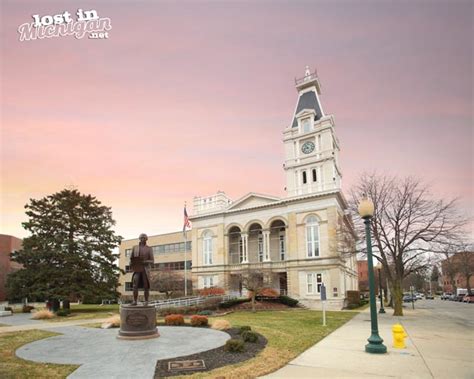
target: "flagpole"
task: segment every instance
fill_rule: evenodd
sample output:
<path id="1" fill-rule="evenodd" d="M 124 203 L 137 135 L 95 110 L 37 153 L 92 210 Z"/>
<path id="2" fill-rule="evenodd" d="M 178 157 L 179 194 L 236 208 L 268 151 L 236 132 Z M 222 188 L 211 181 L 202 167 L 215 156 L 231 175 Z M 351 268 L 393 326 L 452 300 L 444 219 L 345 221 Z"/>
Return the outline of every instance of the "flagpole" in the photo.
<path id="1" fill-rule="evenodd" d="M 184 283 L 185 287 L 184 292 L 186 298 L 187 296 L 187 254 L 187 237 L 186 228 L 185 226 L 184 235 L 184 241 L 185 246 L 184 253 Z"/>

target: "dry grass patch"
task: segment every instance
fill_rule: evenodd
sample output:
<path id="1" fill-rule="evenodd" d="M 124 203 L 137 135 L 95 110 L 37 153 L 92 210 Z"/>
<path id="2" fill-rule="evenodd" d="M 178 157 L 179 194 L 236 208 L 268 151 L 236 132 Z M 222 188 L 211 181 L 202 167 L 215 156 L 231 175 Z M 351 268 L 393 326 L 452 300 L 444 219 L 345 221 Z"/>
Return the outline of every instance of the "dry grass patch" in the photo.
<path id="1" fill-rule="evenodd" d="M 54 318 L 57 316 L 52 312 L 46 309 L 42 309 L 33 313 L 32 317 L 31 318 L 35 320 L 53 319 Z"/>
<path id="2" fill-rule="evenodd" d="M 64 365 L 36 363 L 24 360 L 16 357 L 15 352 L 21 346 L 37 340 L 57 335 L 57 333 L 39 330 L 29 330 L 12 333 L 7 333 L 0 335 L 0 378 L 4 379 L 17 378 L 25 379 L 34 378 L 65 378 L 75 370 L 79 365 Z"/>
<path id="3" fill-rule="evenodd" d="M 256 357 L 247 361 L 237 364 L 223 367 L 211 371 L 193 374 L 191 378 L 253 378 L 265 375 L 279 369 L 304 351 L 341 326 L 357 314 L 356 312 L 326 312 L 327 320 L 327 327 L 322 327 L 322 312 L 305 310 L 289 310 L 285 311 L 264 311 L 255 313 L 247 312 L 237 312 L 224 316 L 235 326 L 251 326 L 252 330 L 265 336 L 268 341 L 267 347 Z M 190 379 L 188 375 L 180 378 Z M 214 318 L 214 323 L 220 318 Z"/>
<path id="4" fill-rule="evenodd" d="M 112 327 L 116 328 L 120 327 L 121 322 L 120 315 L 114 315 L 106 319 L 102 325 L 106 324 L 110 324 Z"/>
<path id="5" fill-rule="evenodd" d="M 211 327 L 213 329 L 219 330 L 223 330 L 230 329 L 231 327 L 231 325 L 227 320 L 223 319 L 217 319 L 213 321 Z"/>

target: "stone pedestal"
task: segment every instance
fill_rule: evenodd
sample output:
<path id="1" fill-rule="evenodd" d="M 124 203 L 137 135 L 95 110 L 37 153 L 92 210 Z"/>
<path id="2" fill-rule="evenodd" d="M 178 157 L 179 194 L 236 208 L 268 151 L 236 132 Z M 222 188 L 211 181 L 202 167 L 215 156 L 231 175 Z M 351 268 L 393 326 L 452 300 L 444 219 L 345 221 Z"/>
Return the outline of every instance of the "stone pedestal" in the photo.
<path id="1" fill-rule="evenodd" d="M 157 338 L 159 335 L 156 325 L 156 310 L 154 306 L 150 306 L 138 305 L 134 306 L 130 305 L 121 305 L 120 312 L 121 324 L 119 334 L 116 338 L 123 339 L 140 339 Z"/>

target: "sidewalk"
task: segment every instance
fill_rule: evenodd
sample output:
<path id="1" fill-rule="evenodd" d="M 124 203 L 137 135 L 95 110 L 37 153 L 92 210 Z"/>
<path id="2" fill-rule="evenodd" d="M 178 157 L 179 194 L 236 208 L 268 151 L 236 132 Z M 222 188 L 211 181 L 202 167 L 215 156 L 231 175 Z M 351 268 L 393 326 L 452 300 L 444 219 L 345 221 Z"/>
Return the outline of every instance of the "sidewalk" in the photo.
<path id="1" fill-rule="evenodd" d="M 5 333 L 29 330 L 38 329 L 44 330 L 47 329 L 58 328 L 72 326 L 78 326 L 86 324 L 97 323 L 103 323 L 107 318 L 88 319 L 56 322 L 36 320 L 31 320 L 32 314 L 21 314 L 17 315 L 15 314 L 11 316 L 2 317 L 0 320 L 0 323 L 12 326 L 4 326 L 0 327 L 0 335 Z"/>
<path id="2" fill-rule="evenodd" d="M 472 328 L 467 328 L 462 325 L 445 325 L 449 322 L 434 311 L 423 309 L 415 310 L 404 308 L 405 317 L 392 317 L 393 310 L 388 308 L 386 314 L 379 314 L 379 333 L 387 347 L 388 353 L 381 355 L 365 353 L 364 348 L 370 333 L 370 313 L 368 309 L 356 316 L 352 320 L 306 351 L 281 369 L 264 378 L 411 378 L 474 378 L 473 351 L 474 341 Z M 393 349 L 391 326 L 397 322 L 401 323 L 407 332 L 406 349 Z"/>

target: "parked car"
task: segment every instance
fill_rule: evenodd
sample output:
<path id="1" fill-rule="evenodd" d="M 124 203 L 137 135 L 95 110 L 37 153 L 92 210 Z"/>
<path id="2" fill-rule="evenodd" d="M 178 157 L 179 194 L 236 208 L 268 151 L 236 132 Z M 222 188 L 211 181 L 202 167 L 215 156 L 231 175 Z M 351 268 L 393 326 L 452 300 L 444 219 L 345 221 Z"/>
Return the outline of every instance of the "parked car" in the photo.
<path id="1" fill-rule="evenodd" d="M 410 294 L 404 294 L 403 298 L 403 302 L 412 302 L 416 301 L 416 298 L 414 294 L 413 296 Z"/>
<path id="2" fill-rule="evenodd" d="M 417 301 L 418 300 L 422 300 L 423 298 L 422 294 L 418 293 L 415 293 L 414 295 Z"/>
<path id="3" fill-rule="evenodd" d="M 440 296 L 441 300 L 448 300 L 449 298 L 449 297 L 453 294 L 444 292 L 441 296 L 441 298 Z"/>
<path id="4" fill-rule="evenodd" d="M 434 296 L 431 294 L 426 294 L 425 297 L 425 299 L 434 299 Z"/>
<path id="5" fill-rule="evenodd" d="M 462 302 L 464 297 L 467 295 L 465 294 L 460 294 L 455 297 L 455 301 L 460 302 Z"/>
<path id="6" fill-rule="evenodd" d="M 463 302 L 470 303 L 474 303 L 474 294 L 468 294 L 464 296 L 463 301 Z"/>
<path id="7" fill-rule="evenodd" d="M 447 300 L 454 301 L 456 301 L 457 296 L 454 294 L 452 294 L 448 296 Z"/>

